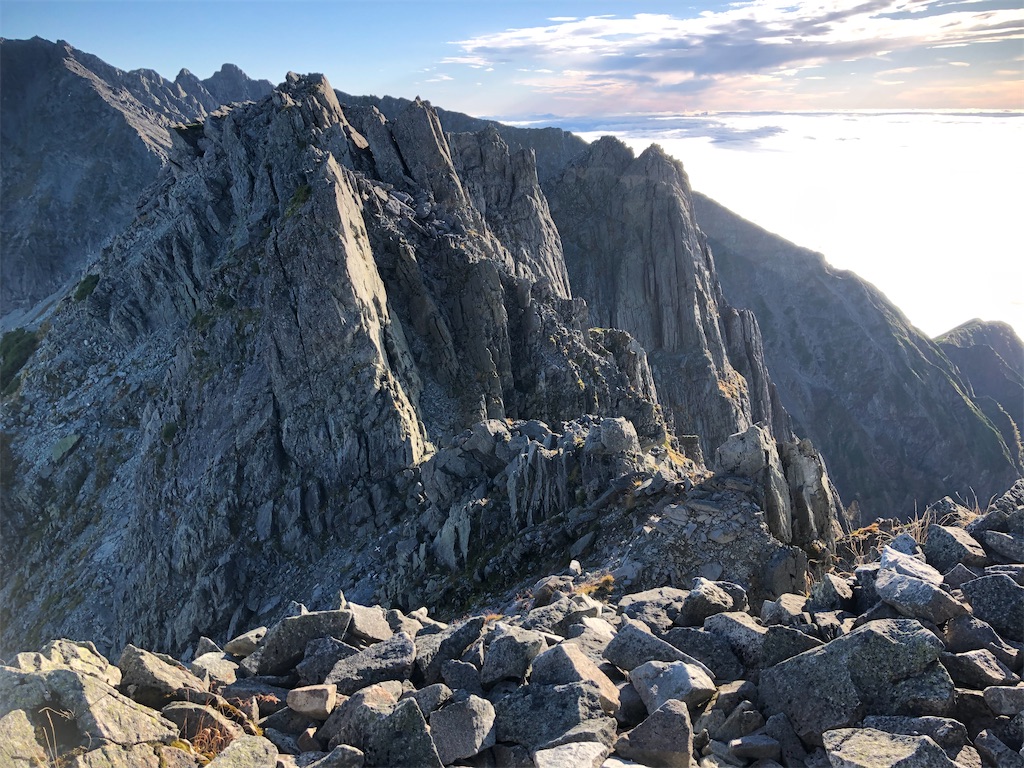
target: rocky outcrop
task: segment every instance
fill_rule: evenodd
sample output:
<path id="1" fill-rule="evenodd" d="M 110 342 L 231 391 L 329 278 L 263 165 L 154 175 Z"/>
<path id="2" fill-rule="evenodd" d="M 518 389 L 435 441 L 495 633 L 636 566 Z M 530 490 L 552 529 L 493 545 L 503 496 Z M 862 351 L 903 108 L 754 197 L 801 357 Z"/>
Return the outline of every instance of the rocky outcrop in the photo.
<path id="1" fill-rule="evenodd" d="M 595 142 L 546 187 L 552 214 L 561 236 L 573 291 L 587 298 L 593 325 L 618 327 L 630 332 L 647 349 L 667 421 L 677 434 L 699 434 L 704 455 L 710 458 L 728 436 L 763 420 L 780 440 L 791 438 L 788 421 L 776 399 L 763 359 L 757 322 L 749 312 L 738 312 L 726 304 L 717 278 L 713 258 L 694 220 L 688 180 L 681 164 L 654 145 L 637 157 L 617 139 L 606 137 Z"/>
<path id="2" fill-rule="evenodd" d="M 1024 563 L 1000 564 L 1000 551 L 975 543 L 970 568 L 961 560 L 941 574 L 912 537 L 904 534 L 882 548 L 881 561 L 858 566 L 855 574 L 829 573 L 804 595 L 790 592 L 759 604 L 740 583 L 697 577 L 686 589 L 663 587 L 636 592 L 601 570 L 589 571 L 573 560 L 566 570 L 519 587 L 517 597 L 495 606 L 498 611 L 444 623 L 422 608 L 409 613 L 356 604 L 341 596 L 324 612 L 293 604 L 290 616 L 227 641 L 224 651 L 206 637 L 200 645 L 237 669 L 237 680 L 203 679 L 172 657 L 129 647 L 114 666 L 90 644 L 57 640 L 0 668 L 0 755 L 13 765 L 74 760 L 76 765 L 273 766 L 330 766 L 607 765 L 626 760 L 665 766 L 862 766 L 923 765 L 997 768 L 1020 765 L 1024 751 L 1024 659 L 1015 606 L 1024 606 Z M 1020 538 L 1021 488 L 1014 488 L 966 529 L 949 525 L 950 536 L 962 542 L 985 530 Z M 603 423 L 601 443 L 622 438 Z M 478 429 L 472 444 L 477 451 L 490 440 Z M 941 617 L 933 609 L 944 601 L 951 608 Z"/>
<path id="3" fill-rule="evenodd" d="M 474 570 L 482 549 L 603 496 L 612 480 L 665 465 L 669 478 L 697 467 L 667 453 L 668 439 L 644 350 L 624 331 L 587 329 L 583 302 L 569 298 L 556 236 L 525 153 L 513 154 L 491 134 L 460 140 L 454 154 L 429 105 L 415 101 L 393 124 L 365 113 L 349 121 L 324 78 L 292 76 L 273 96 L 176 130 L 169 166 L 134 222 L 104 254 L 91 294 L 66 300 L 3 410 L 11 470 L 5 494 L 5 522 L 25 544 L 5 558 L 4 643 L 86 627 L 104 648 L 119 648 L 130 640 L 166 649 L 182 648 L 213 621 L 236 625 L 268 608 L 258 599 L 282 568 L 293 568 L 295 584 L 322 570 L 335 574 L 319 591 L 373 584 L 388 599 L 458 598 L 461 585 L 426 573 Z M 479 149 L 520 183 L 521 195 L 503 199 L 484 185 L 484 172 L 471 163 Z M 521 215 L 523 231 L 493 231 L 474 200 Z M 50 568 L 54 549 L 90 553 L 90 567 Z M 483 419 L 489 426 L 473 439 L 463 433 Z M 487 573 L 499 583 L 515 570 Z M 465 183 L 452 156 L 467 167 Z M 369 139 L 356 126 L 373 126 Z"/>
<path id="4" fill-rule="evenodd" d="M 1019 466 L 1024 466 L 1024 449 L 1021 442 L 1021 431 L 1024 427 L 1024 345 L 1008 324 L 972 320 L 942 335 L 935 340 L 941 350 L 957 367 L 965 382 L 971 387 L 974 401 L 985 415 L 999 431 Z"/>
<path id="5" fill-rule="evenodd" d="M 80 276 L 83 269 L 96 258 L 107 240 L 126 226 L 134 215 L 139 194 L 155 179 L 172 145 L 168 125 L 198 120 L 226 103 L 266 96 L 272 88 L 267 81 L 253 81 L 231 64 L 204 82 L 184 70 L 173 83 L 146 69 L 124 72 L 65 43 L 34 38 L 30 40 L 3 40 L 0 49 L 0 104 L 4 117 L 0 131 L 0 193 L 5 205 L 0 230 L 4 253 L 0 274 L 0 316 L 27 309 Z"/>
<path id="6" fill-rule="evenodd" d="M 1011 429 L 992 402 L 979 400 L 967 373 L 944 354 L 944 349 L 923 336 L 879 291 L 853 274 L 832 268 L 817 254 L 792 244 L 744 220 L 699 193 L 693 196 L 697 222 L 708 235 L 725 294 L 729 300 L 755 313 L 762 332 L 764 360 L 798 434 L 808 437 L 829 460 L 830 473 L 846 503 L 856 503 L 866 521 L 878 516 L 907 515 L 930 500 L 954 492 L 966 499 L 984 500 L 1013 482 L 1022 470 L 1017 447 L 1006 442 Z"/>

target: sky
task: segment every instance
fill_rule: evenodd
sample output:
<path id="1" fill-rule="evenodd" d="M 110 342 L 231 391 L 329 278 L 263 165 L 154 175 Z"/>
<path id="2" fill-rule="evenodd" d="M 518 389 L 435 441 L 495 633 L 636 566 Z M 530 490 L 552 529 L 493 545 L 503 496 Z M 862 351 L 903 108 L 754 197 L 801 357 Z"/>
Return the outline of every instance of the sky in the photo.
<path id="1" fill-rule="evenodd" d="M 354 2 L 109 1 L 0 0 L 0 35 L 64 39 L 122 69 L 151 68 L 172 79 L 183 66 L 203 78 L 229 60 L 253 76 L 280 83 L 288 70 L 323 72 L 337 89 L 352 93 L 418 95 L 449 108 L 476 114 L 508 117 L 530 113 L 568 115 L 657 111 L 935 108 L 1020 108 L 1024 99 L 1024 12 L 1020 0 L 761 0 L 727 3 L 645 0 L 362 0 Z"/>
<path id="2" fill-rule="evenodd" d="M 1024 337 L 1024 247 L 1018 221 L 1024 202 L 1024 6 L 1020 0 L 756 0 L 727 3 L 643 0 L 397 0 L 254 2 L 219 0 L 68 2 L 0 0 L 0 37 L 63 39 L 121 69 L 149 68 L 172 80 L 183 67 L 204 78 L 229 61 L 253 76 L 279 83 L 288 70 L 325 73 L 333 86 L 348 93 L 423 97 L 445 108 L 512 121 L 555 124 L 593 136 L 614 132 L 639 150 L 655 139 L 683 161 L 695 186 L 747 218 L 875 282 L 923 330 L 933 336 L 975 316 L 1009 320 Z"/>

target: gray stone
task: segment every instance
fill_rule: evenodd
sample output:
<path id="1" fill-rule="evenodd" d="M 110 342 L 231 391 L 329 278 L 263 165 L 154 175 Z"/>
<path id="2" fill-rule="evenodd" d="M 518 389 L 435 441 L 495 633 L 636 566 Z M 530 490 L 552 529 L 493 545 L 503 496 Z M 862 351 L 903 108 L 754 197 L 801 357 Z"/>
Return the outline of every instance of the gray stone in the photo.
<path id="1" fill-rule="evenodd" d="M 957 686 L 980 689 L 990 686 L 1010 685 L 1019 682 L 1019 678 L 1015 675 L 990 652 L 986 650 L 974 650 L 958 654 L 946 653 L 941 654 L 940 660 Z"/>
<path id="2" fill-rule="evenodd" d="M 437 748 L 438 757 L 445 766 L 457 760 L 472 757 L 495 744 L 495 710 L 491 703 L 474 695 L 459 699 L 452 701 L 441 708 L 431 713 L 429 719 L 431 736 Z"/>
<path id="3" fill-rule="evenodd" d="M 875 716 L 864 717 L 862 726 L 894 734 L 916 736 L 928 736 L 943 749 L 952 760 L 969 742 L 967 730 L 964 724 L 950 718 L 936 717 Z"/>
<path id="4" fill-rule="evenodd" d="M 944 638 L 948 651 L 956 653 L 984 649 L 989 651 L 1010 668 L 1019 670 L 1024 659 L 1024 653 L 1002 640 L 991 626 L 977 618 L 968 615 L 956 617 L 948 622 L 945 629 Z"/>
<path id="5" fill-rule="evenodd" d="M 960 563 L 956 563 L 953 567 L 943 574 L 943 582 L 949 589 L 953 590 L 960 589 L 963 583 L 978 578 L 981 574 L 974 571 Z"/>
<path id="6" fill-rule="evenodd" d="M 505 625 L 497 625 L 493 631 L 492 639 L 486 647 L 483 666 L 481 670 L 481 682 L 486 688 L 504 679 L 519 681 L 524 679 L 532 661 L 546 646 L 544 636 L 538 632 Z"/>
<path id="7" fill-rule="evenodd" d="M 617 686 L 619 694 L 619 707 L 614 714 L 615 718 L 622 726 L 631 727 L 638 724 L 648 716 L 647 708 L 635 687 L 628 681 Z"/>
<path id="8" fill-rule="evenodd" d="M 411 673 L 416 656 L 416 647 L 411 637 L 402 632 L 394 635 L 388 640 L 372 645 L 356 654 L 338 661 L 324 680 L 324 684 L 335 684 L 339 693 L 349 695 L 367 686 L 385 681 L 407 679 Z"/>
<path id="9" fill-rule="evenodd" d="M 923 549 L 928 563 L 944 574 L 958 564 L 966 566 L 984 566 L 988 564 L 988 558 L 982 546 L 965 529 L 958 527 L 932 524 L 927 527 L 927 537 Z"/>
<path id="10" fill-rule="evenodd" d="M 620 612 L 634 619 L 642 621 L 651 628 L 660 631 L 666 631 L 672 626 L 680 611 L 684 601 L 687 596 L 687 591 L 669 587 L 664 587 L 641 592 L 628 594 L 619 599 L 618 605 Z"/>
<path id="11" fill-rule="evenodd" d="M 942 577 L 938 570 L 920 560 L 896 550 L 889 546 L 884 546 L 880 560 L 880 569 L 885 570 L 890 570 L 903 575 L 919 579 L 937 586 L 942 583 Z"/>
<path id="12" fill-rule="evenodd" d="M 679 661 L 695 664 L 703 669 L 708 676 L 712 676 L 711 672 L 700 662 L 661 639 L 655 637 L 640 624 L 627 619 L 619 629 L 614 639 L 608 644 L 603 654 L 604 658 L 627 673 L 636 667 L 649 661 L 675 662 Z"/>
<path id="13" fill-rule="evenodd" d="M 338 745 L 324 757 L 307 764 L 306 768 L 363 768 L 365 760 L 363 752 L 357 748 L 347 745 Z"/>
<path id="14" fill-rule="evenodd" d="M 110 686 L 116 687 L 121 683 L 122 675 L 121 670 L 112 664 L 98 652 L 94 644 L 90 642 L 77 642 L 65 639 L 57 639 L 49 642 L 37 653 L 18 653 L 10 663 L 9 667 L 26 672 L 44 672 L 56 669 L 69 669 L 95 677 Z"/>
<path id="15" fill-rule="evenodd" d="M 697 627 L 701 626 L 706 618 L 715 614 L 733 610 L 734 602 L 731 595 L 714 582 L 699 577 L 694 580 L 691 590 L 684 601 L 675 623 L 681 626 Z"/>
<path id="16" fill-rule="evenodd" d="M 250 655 L 256 651 L 267 632 L 267 628 L 262 625 L 234 638 L 225 644 L 224 651 L 233 655 L 244 658 Z"/>
<path id="17" fill-rule="evenodd" d="M 451 689 L 445 684 L 437 683 L 418 690 L 414 690 L 403 694 L 401 698 L 413 698 L 419 706 L 425 718 L 429 718 L 430 714 L 441 707 L 451 698 L 453 693 Z"/>
<path id="18" fill-rule="evenodd" d="M 943 649 L 941 641 L 915 621 L 906 619 L 873 621 L 819 648 L 798 655 L 765 670 L 761 676 L 759 689 L 765 712 L 770 715 L 780 712 L 786 714 L 797 733 L 807 744 L 820 744 L 823 731 L 855 725 L 864 714 L 922 714 L 941 715 L 950 705 L 954 685 L 937 660 Z M 825 695 L 808 696 L 808 691 L 829 692 Z"/>
<path id="19" fill-rule="evenodd" d="M 317 732 L 317 740 L 331 749 L 340 744 L 348 744 L 362 750 L 366 735 L 371 724 L 382 719 L 397 707 L 398 699 L 386 684 L 375 684 L 362 689 L 337 706 Z"/>
<path id="20" fill-rule="evenodd" d="M 314 612 L 286 618 L 269 629 L 262 643 L 262 654 L 258 668 L 259 674 L 263 675 L 284 673 L 294 667 L 302 658 L 308 643 L 312 640 L 325 637 L 343 638 L 351 621 L 352 614 L 344 610 Z"/>
<path id="21" fill-rule="evenodd" d="M 158 710 L 169 702 L 179 700 L 206 700 L 203 695 L 208 695 L 208 686 L 202 681 L 170 657 L 159 656 L 129 644 L 124 650 L 118 662 L 122 677 L 119 689 L 135 701 Z"/>
<path id="22" fill-rule="evenodd" d="M 278 754 L 277 750 L 271 742 L 259 736 L 244 735 L 237 738 L 208 764 L 208 768 L 275 768 Z"/>
<path id="23" fill-rule="evenodd" d="M 585 617 L 579 622 L 570 627 L 564 643 L 577 646 L 589 657 L 597 663 L 604 663 L 603 652 L 615 635 L 615 629 L 605 619 Z"/>
<path id="24" fill-rule="evenodd" d="M 201 679 L 205 677 L 214 682 L 218 687 L 232 684 L 236 681 L 239 667 L 230 654 L 226 654 L 220 651 L 216 651 L 200 655 L 189 664 L 190 671 Z"/>
<path id="25" fill-rule="evenodd" d="M 908 617 L 924 619 L 934 624 L 943 624 L 951 618 L 967 613 L 967 608 L 960 602 L 931 583 L 883 568 L 879 573 L 875 583 L 875 587 L 880 598 Z"/>
<path id="26" fill-rule="evenodd" d="M 471 663 L 455 660 L 447 660 L 442 665 L 442 678 L 447 686 L 456 691 L 460 690 L 481 696 L 483 695 L 479 669 Z"/>
<path id="27" fill-rule="evenodd" d="M 781 752 L 781 760 L 784 765 L 792 765 L 806 758 L 807 754 L 803 744 L 793 728 L 787 716 L 783 713 L 776 713 L 768 718 L 765 722 L 765 734 L 774 739 L 780 744 Z"/>
<path id="28" fill-rule="evenodd" d="M 532 764 L 538 768 L 600 768 L 604 765 L 610 751 L 609 747 L 601 743 L 595 742 L 571 742 L 556 746 L 537 750 L 534 755 Z"/>
<path id="29" fill-rule="evenodd" d="M 983 692 L 984 699 L 991 711 L 998 715 L 1014 716 L 1024 710 L 1024 685 L 1019 684 L 1015 686 L 996 686 L 986 687 Z"/>
<path id="30" fill-rule="evenodd" d="M 299 676 L 299 685 L 315 685 L 323 682 L 338 661 L 348 658 L 358 653 L 359 649 L 333 637 L 325 637 L 312 640 L 307 644 L 302 661 L 295 665 L 295 669 Z"/>
<path id="31" fill-rule="evenodd" d="M 727 612 L 708 617 L 703 624 L 705 630 L 724 639 L 746 667 L 755 667 L 761 664 L 761 650 L 767 631 L 757 620 L 745 613 L 739 612 Z"/>
<path id="32" fill-rule="evenodd" d="M 494 703 L 496 718 L 496 737 L 498 741 L 520 744 L 533 751 L 560 737 L 581 724 L 606 720 L 598 687 L 591 683 L 584 682 L 555 686 L 523 686 Z"/>
<path id="33" fill-rule="evenodd" d="M 1024 535 L 1016 535 L 991 530 L 978 533 L 978 539 L 986 550 L 997 562 L 1020 563 L 1024 560 Z"/>
<path id="34" fill-rule="evenodd" d="M 363 606 L 347 601 L 344 608 L 351 613 L 352 618 L 346 632 L 356 642 L 364 644 L 372 644 L 388 640 L 394 633 L 387 619 L 385 610 L 379 606 Z"/>
<path id="35" fill-rule="evenodd" d="M 823 737 L 825 748 L 833 768 L 957 768 L 936 743 L 926 736 L 908 736 L 891 734 L 869 728 L 845 728 L 827 731 Z"/>
<path id="36" fill-rule="evenodd" d="M 854 596 L 851 586 L 843 579 L 832 573 L 825 573 L 821 580 L 815 583 L 812 588 L 811 601 L 817 610 L 847 610 L 852 609 Z"/>
<path id="37" fill-rule="evenodd" d="M 764 734 L 752 734 L 728 741 L 729 752 L 737 758 L 757 760 L 762 759 L 778 760 L 781 755 L 781 746 L 778 741 Z"/>
<path id="38" fill-rule="evenodd" d="M 629 679 L 640 695 L 649 713 L 653 712 L 669 699 L 677 699 L 692 707 L 697 707 L 710 699 L 715 691 L 715 685 L 711 678 L 700 667 L 682 662 L 671 662 L 651 661 L 634 668 L 629 674 Z"/>
<path id="39" fill-rule="evenodd" d="M 337 701 L 337 685 L 327 684 L 329 685 L 315 685 L 296 688 L 290 691 L 287 696 L 287 704 L 290 709 L 313 720 L 325 721 L 333 710 Z"/>
<path id="40" fill-rule="evenodd" d="M 713 674 L 715 679 L 721 681 L 735 680 L 743 676 L 744 668 L 725 638 L 698 628 L 689 628 L 677 627 L 666 632 L 661 638 L 674 647 L 705 665 Z"/>
<path id="41" fill-rule="evenodd" d="M 589 681 L 597 685 L 605 712 L 612 714 L 619 708 L 619 691 L 609 678 L 579 648 L 563 643 L 548 649 L 535 658 L 530 676 L 530 683 L 547 686 Z"/>
<path id="42" fill-rule="evenodd" d="M 779 596 L 774 600 L 765 600 L 761 605 L 761 623 L 767 626 L 773 624 L 781 624 L 786 625 L 799 624 L 803 619 L 807 597 L 788 592 Z"/>
<path id="43" fill-rule="evenodd" d="M 47 764 L 48 758 L 46 751 L 36 740 L 34 727 L 23 710 L 18 709 L 9 712 L 0 718 L 0 763 L 11 768 L 30 768 Z"/>
<path id="44" fill-rule="evenodd" d="M 975 617 L 986 622 L 1002 635 L 1011 640 L 1024 643 L 1024 587 L 1017 584 L 1006 574 L 996 574 L 965 582 L 962 586 L 963 593 L 970 603 Z"/>
<path id="45" fill-rule="evenodd" d="M 188 702 L 177 701 L 169 703 L 161 711 L 162 716 L 177 726 L 178 732 L 182 738 L 194 741 L 197 735 L 203 731 L 213 731 L 227 744 L 245 733 L 241 726 L 228 718 L 212 707 Z"/>
<path id="46" fill-rule="evenodd" d="M 415 700 L 407 699 L 399 702 L 393 711 L 382 719 L 372 721 L 369 725 L 365 739 L 364 751 L 367 764 L 379 766 L 414 766 L 425 768 L 443 768 L 426 723 Z"/>
<path id="47" fill-rule="evenodd" d="M 688 707 L 680 701 L 668 700 L 654 711 L 642 722 L 615 742 L 615 752 L 622 757 L 644 765 L 671 768 L 688 768 L 691 764 L 693 745 L 693 734 Z"/>
<path id="48" fill-rule="evenodd" d="M 479 638 L 485 622 L 484 617 L 478 616 L 448 627 L 438 634 L 428 635 L 418 635 L 415 640 L 416 668 L 422 676 L 425 684 L 429 685 L 440 681 L 442 664 L 447 660 L 460 658 L 467 648 Z"/>
<path id="49" fill-rule="evenodd" d="M 767 628 L 761 650 L 761 666 L 769 667 L 805 651 L 820 647 L 824 644 L 813 636 L 787 626 L 775 625 Z"/>
<path id="50" fill-rule="evenodd" d="M 989 764 L 1002 768 L 1024 768 L 1024 757 L 1012 750 L 988 728 L 978 734 L 974 741 L 974 745 L 983 758 L 987 760 Z"/>

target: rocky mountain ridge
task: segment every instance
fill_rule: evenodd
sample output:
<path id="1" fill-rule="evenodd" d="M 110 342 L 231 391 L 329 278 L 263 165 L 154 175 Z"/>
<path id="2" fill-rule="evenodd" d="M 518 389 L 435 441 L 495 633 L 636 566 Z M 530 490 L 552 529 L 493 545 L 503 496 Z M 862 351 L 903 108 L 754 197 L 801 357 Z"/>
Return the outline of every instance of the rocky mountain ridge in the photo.
<path id="1" fill-rule="evenodd" d="M 848 504 L 855 502 L 867 512 L 865 523 L 877 516 L 901 515 L 949 492 L 982 504 L 1022 475 L 1018 420 L 1024 403 L 1024 348 L 1008 326 L 996 323 L 988 337 L 976 323 L 933 342 L 918 331 L 876 288 L 849 272 L 832 268 L 821 255 L 799 247 L 744 220 L 707 197 L 694 194 L 695 214 L 713 249 L 722 286 L 730 300 L 756 314 L 762 330 L 765 363 L 799 434 L 809 436 L 828 458 L 835 481 Z"/>
<path id="2" fill-rule="evenodd" d="M 236 627 L 281 608 L 284 597 L 316 601 L 343 587 L 357 599 L 466 605 L 484 589 L 502 589 L 569 545 L 584 554 L 633 485 L 654 489 L 638 496 L 637 514 L 671 509 L 674 521 L 657 530 L 628 525 L 630 509 L 618 509 L 619 535 L 602 540 L 626 561 L 629 548 L 645 550 L 631 567 L 636 579 L 689 579 L 722 558 L 751 557 L 734 570 L 765 595 L 801 581 L 809 563 L 827 564 L 840 505 L 821 460 L 807 444 L 787 448 L 751 423 L 746 399 L 708 379 L 717 395 L 736 398 L 732 431 L 746 436 L 727 458 L 753 480 L 711 491 L 694 487 L 706 474 L 697 445 L 679 445 L 667 429 L 645 349 L 623 330 L 590 327 L 586 303 L 572 292 L 561 245 L 530 152 L 510 149 L 494 130 L 446 137 L 431 106 L 417 100 L 391 122 L 372 107 L 342 107 L 323 76 L 290 76 L 274 95 L 175 129 L 168 166 L 128 227 L 102 256 L 97 268 L 63 304 L 3 408 L 9 474 L 5 479 L 5 515 L 19 549 L 5 558 L 3 647 L 35 637 L 84 632 L 104 650 L 135 642 L 178 651 L 216 623 Z M 694 354 L 725 361 L 713 274 L 703 272 L 705 292 L 686 293 L 678 306 L 716 326 Z M 88 553 L 89 563 L 53 567 L 53 551 Z M 670 209 L 671 231 L 693 231 L 683 209 Z M 290 586 L 276 602 L 265 600 L 283 571 Z M 650 262 L 654 248 L 646 243 L 633 256 Z"/>
<path id="3" fill-rule="evenodd" d="M 0 40 L 0 144 L 0 193 L 4 213 L 0 226 L 5 255 L 0 266 L 0 316 L 28 309 L 78 277 L 111 236 L 125 227 L 134 215 L 137 198 L 155 178 L 171 147 L 170 124 L 198 121 L 227 103 L 263 97 L 273 89 L 269 82 L 252 80 L 229 64 L 204 81 L 183 69 L 172 83 L 151 70 L 122 71 L 62 41 L 52 43 L 37 37 L 30 40 Z"/>

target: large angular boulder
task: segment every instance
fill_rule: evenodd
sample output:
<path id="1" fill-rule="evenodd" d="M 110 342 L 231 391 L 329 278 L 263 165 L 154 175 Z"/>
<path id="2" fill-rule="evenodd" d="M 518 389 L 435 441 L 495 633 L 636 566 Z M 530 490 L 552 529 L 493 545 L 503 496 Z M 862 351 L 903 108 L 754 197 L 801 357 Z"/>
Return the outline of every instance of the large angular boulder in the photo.
<path id="1" fill-rule="evenodd" d="M 295 666 L 302 658 L 308 643 L 316 638 L 331 637 L 342 640 L 352 620 L 352 613 L 346 610 L 334 610 L 307 613 L 286 618 L 268 630 L 263 640 L 258 668 L 259 675 L 274 675 L 283 674 Z"/>
<path id="2" fill-rule="evenodd" d="M 938 661 L 943 643 L 918 622 L 910 619 L 889 619 L 872 621 L 818 649 L 807 651 L 765 670 L 761 675 L 759 691 L 766 714 L 785 713 L 800 737 L 807 743 L 820 745 L 824 731 L 856 725 L 866 714 L 941 715 L 949 708 L 955 685 Z"/>
<path id="3" fill-rule="evenodd" d="M 626 759 L 648 766 L 663 766 L 667 768 L 690 768 L 693 748 L 693 733 L 688 708 L 682 701 L 668 700 L 635 728 L 619 737 L 615 744 L 616 753 Z"/>
<path id="4" fill-rule="evenodd" d="M 966 606 L 932 583 L 888 569 L 881 569 L 875 581 L 875 588 L 880 599 L 895 608 L 902 614 L 909 617 L 923 619 L 937 625 L 945 624 L 949 619 L 968 613 Z"/>
<path id="5" fill-rule="evenodd" d="M 651 661 L 637 667 L 629 673 L 630 681 L 639 694 L 649 712 L 653 712 L 669 700 L 678 700 L 690 707 L 697 707 L 710 699 L 716 690 L 714 682 L 699 666 L 682 662 L 669 662 Z"/>
<path id="6" fill-rule="evenodd" d="M 324 680 L 325 685 L 336 685 L 338 693 L 349 695 L 367 686 L 389 680 L 401 680 L 409 677 L 416 657 L 416 647 L 411 637 L 403 631 L 394 635 L 388 640 L 372 645 L 356 654 L 338 661 Z"/>
<path id="7" fill-rule="evenodd" d="M 1020 586 L 1009 576 L 1003 573 L 997 573 L 966 582 L 961 587 L 973 610 L 975 617 L 990 624 L 994 629 L 1008 639 L 1024 643 L 1024 587 Z"/>
<path id="8" fill-rule="evenodd" d="M 495 744 L 495 710 L 490 702 L 474 695 L 470 695 L 454 701 L 431 713 L 429 719 L 431 734 L 437 749 L 438 757 L 445 766 L 457 760 L 472 757 Z"/>
<path id="9" fill-rule="evenodd" d="M 598 687 L 588 682 L 551 686 L 525 685 L 494 703 L 495 713 L 496 737 L 498 741 L 520 744 L 532 751 L 564 735 L 575 728 L 588 723 L 594 723 L 599 726 L 610 719 L 605 716 Z M 614 720 L 612 720 L 612 735 L 614 731 Z"/>
<path id="10" fill-rule="evenodd" d="M 868 728 L 830 730 L 824 734 L 824 745 L 833 768 L 956 768 L 956 764 L 948 758 L 944 751 L 929 737 L 896 735 Z"/>
<path id="11" fill-rule="evenodd" d="M 988 562 L 988 558 L 980 543 L 965 530 L 959 527 L 932 524 L 928 526 L 926 539 L 923 548 L 928 563 L 944 574 L 961 562 L 964 566 L 985 566 Z"/>
<path id="12" fill-rule="evenodd" d="M 206 684 L 174 659 L 128 645 L 124 650 L 118 662 L 122 675 L 120 690 L 136 701 L 154 709 L 160 709 L 172 701 L 188 700 L 206 702 L 211 698 Z"/>

